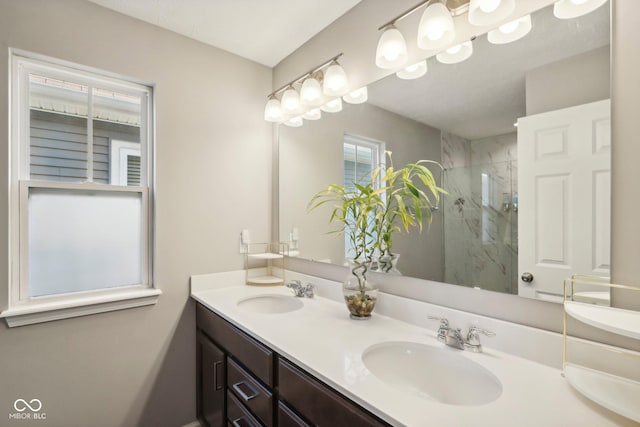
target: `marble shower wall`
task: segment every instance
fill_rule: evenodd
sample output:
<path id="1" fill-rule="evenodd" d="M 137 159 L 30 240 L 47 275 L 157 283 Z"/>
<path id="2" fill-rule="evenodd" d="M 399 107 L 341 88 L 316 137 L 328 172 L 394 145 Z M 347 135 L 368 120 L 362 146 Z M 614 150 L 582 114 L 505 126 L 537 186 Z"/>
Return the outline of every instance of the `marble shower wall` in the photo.
<path id="1" fill-rule="evenodd" d="M 517 292 L 517 213 L 514 209 L 514 197 L 517 193 L 516 133 L 470 141 L 455 135 L 443 132 L 442 141 L 444 176 L 444 187 L 449 193 L 443 202 L 444 221 L 445 282 L 509 293 Z"/>

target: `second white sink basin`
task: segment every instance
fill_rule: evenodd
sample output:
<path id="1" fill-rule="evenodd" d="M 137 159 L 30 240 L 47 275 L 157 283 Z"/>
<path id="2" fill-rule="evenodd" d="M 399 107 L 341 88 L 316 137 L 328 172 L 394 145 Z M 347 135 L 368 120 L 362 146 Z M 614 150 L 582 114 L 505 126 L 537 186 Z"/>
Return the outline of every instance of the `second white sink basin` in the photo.
<path id="1" fill-rule="evenodd" d="M 301 300 L 292 296 L 288 296 L 276 294 L 264 294 L 241 299 L 236 303 L 242 309 L 256 313 L 275 314 L 291 312 L 299 309 L 303 307 L 303 304 Z"/>
<path id="2" fill-rule="evenodd" d="M 502 394 L 502 386 L 497 377 L 484 367 L 451 349 L 410 342 L 387 342 L 368 347 L 363 354 L 363 361 L 368 370 L 383 382 L 398 389 L 446 404 L 457 405 L 480 405 L 489 403 L 497 399 Z"/>

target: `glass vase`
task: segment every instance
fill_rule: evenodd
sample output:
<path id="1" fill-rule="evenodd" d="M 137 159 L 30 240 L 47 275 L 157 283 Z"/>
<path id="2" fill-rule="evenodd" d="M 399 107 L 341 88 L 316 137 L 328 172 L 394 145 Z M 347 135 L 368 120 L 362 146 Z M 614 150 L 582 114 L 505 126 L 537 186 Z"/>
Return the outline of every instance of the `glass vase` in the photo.
<path id="1" fill-rule="evenodd" d="M 349 259 L 349 273 L 343 282 L 343 295 L 351 318 L 357 320 L 365 320 L 370 318 L 377 300 L 378 289 L 373 285 L 367 277 L 367 274 L 370 270 L 370 263 Z"/>

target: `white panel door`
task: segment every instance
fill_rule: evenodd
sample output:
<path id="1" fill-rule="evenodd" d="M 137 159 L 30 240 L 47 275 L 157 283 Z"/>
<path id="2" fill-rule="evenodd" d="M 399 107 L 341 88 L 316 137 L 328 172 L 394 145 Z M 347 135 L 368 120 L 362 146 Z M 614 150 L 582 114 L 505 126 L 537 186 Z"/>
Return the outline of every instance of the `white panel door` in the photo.
<path id="1" fill-rule="evenodd" d="M 563 294 L 563 280 L 575 273 L 602 276 L 609 276 L 610 252 L 610 165 L 611 140 L 610 125 L 610 100 L 596 102 L 522 118 L 518 120 L 518 191 L 519 195 L 518 226 L 518 249 L 519 295 L 552 300 Z M 531 273 L 533 279 L 530 283 L 522 279 L 525 273 Z"/>

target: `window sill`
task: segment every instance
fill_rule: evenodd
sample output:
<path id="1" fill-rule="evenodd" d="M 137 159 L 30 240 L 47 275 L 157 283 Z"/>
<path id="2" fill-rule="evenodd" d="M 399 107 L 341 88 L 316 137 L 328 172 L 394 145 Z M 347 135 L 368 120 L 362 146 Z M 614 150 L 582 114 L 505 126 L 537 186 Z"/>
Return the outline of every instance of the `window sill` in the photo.
<path id="1" fill-rule="evenodd" d="M 37 303 L 10 308 L 0 313 L 0 318 L 5 318 L 9 328 L 76 317 L 155 304 L 162 293 L 159 289 L 144 289 L 124 291 L 107 295 L 86 296 L 66 299 L 62 301 Z"/>

